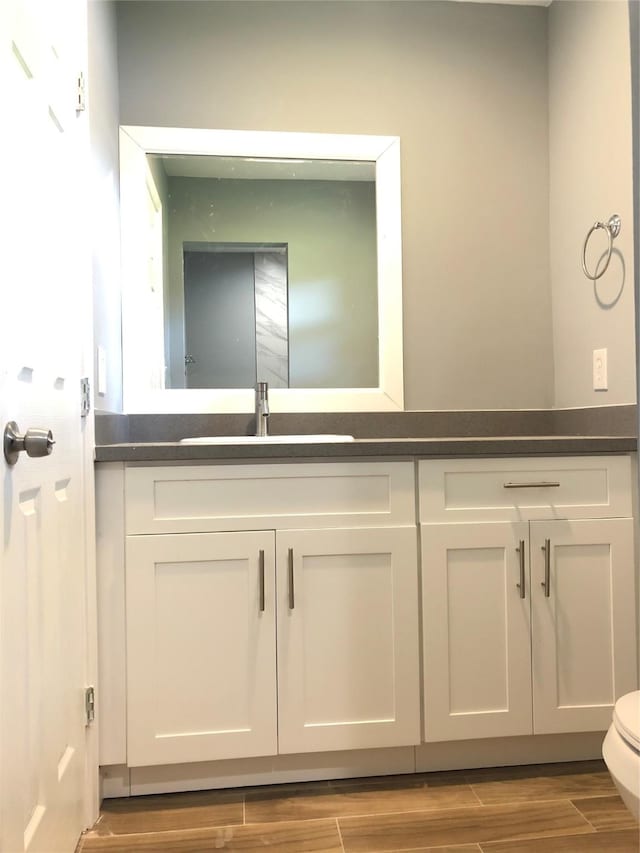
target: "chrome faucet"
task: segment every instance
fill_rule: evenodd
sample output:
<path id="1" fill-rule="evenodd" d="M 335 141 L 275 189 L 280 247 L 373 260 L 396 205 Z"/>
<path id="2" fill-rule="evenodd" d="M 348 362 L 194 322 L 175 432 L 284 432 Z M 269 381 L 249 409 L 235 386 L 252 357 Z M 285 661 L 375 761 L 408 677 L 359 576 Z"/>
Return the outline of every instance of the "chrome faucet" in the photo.
<path id="1" fill-rule="evenodd" d="M 255 408 L 256 422 L 256 436 L 268 436 L 268 419 L 269 415 L 268 390 L 268 382 L 258 382 L 256 386 Z"/>

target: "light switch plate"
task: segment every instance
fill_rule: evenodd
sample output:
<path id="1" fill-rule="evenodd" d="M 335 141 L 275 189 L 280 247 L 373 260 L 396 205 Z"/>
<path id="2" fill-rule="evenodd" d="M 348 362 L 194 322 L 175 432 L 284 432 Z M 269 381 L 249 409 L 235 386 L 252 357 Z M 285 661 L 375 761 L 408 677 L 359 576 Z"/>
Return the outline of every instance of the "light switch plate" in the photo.
<path id="1" fill-rule="evenodd" d="M 593 389 L 597 391 L 608 390 L 607 352 L 606 348 L 593 350 Z"/>

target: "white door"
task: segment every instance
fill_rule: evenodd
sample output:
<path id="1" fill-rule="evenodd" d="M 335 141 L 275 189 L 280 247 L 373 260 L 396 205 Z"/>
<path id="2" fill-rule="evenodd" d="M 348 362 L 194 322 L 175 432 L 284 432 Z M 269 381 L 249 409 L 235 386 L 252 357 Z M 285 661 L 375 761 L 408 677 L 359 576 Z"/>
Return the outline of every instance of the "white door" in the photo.
<path id="1" fill-rule="evenodd" d="M 86 656 L 85 537 L 85 496 L 83 492 L 83 444 L 79 390 L 83 338 L 79 318 L 91 287 L 82 222 L 87 217 L 79 196 L 86 148 L 86 120 L 75 113 L 75 81 L 84 64 L 86 37 L 85 9 L 82 0 L 3 0 L 1 72 L 3 83 L 3 166 L 2 276 L 0 320 L 0 430 L 7 421 L 16 421 L 22 431 L 35 426 L 52 430 L 56 442 L 52 456 L 30 459 L 22 452 L 13 468 L 0 456 L 2 548 L 0 589 L 0 849 L 4 853 L 73 851 L 85 820 L 85 753 L 84 696 Z"/>
<path id="2" fill-rule="evenodd" d="M 137 536 L 128 536 L 126 560 L 127 639 L 127 759 L 129 766 L 183 763 L 275 754 L 277 750 L 276 698 L 274 533 L 270 531 Z"/>
<path id="3" fill-rule="evenodd" d="M 528 523 L 495 522 L 421 525 L 424 668 L 424 713 L 426 742 L 530 734 L 532 730 L 530 645 L 530 591 L 528 557 Z"/>
<path id="4" fill-rule="evenodd" d="M 534 733 L 557 733 L 571 731 L 604 731 L 609 726 L 615 701 L 620 696 L 637 688 L 636 662 L 635 593 L 632 519 L 562 520 L 531 522 L 531 565 L 534 722 Z"/>
<path id="5" fill-rule="evenodd" d="M 253 252 L 229 252 L 185 251 L 183 255 L 184 285 L 184 301 L 185 353 L 194 360 L 186 365 L 186 388 L 254 388 L 257 380 L 256 363 L 256 320 L 254 256 Z"/>
<path id="6" fill-rule="evenodd" d="M 408 528 L 278 531 L 276 537 L 278 620 L 278 696 L 279 748 L 280 754 L 413 745 L 420 741 L 416 528 Z"/>

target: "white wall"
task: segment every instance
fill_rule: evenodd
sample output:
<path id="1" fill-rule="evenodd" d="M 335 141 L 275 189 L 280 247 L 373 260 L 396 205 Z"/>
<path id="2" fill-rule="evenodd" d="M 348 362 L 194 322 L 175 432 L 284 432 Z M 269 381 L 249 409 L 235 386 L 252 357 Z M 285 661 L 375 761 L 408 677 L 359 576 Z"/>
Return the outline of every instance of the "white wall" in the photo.
<path id="1" fill-rule="evenodd" d="M 555 365 L 555 406 L 566 407 L 634 403 L 636 398 L 634 311 L 633 206 L 631 92 L 628 4 L 619 0 L 572 2 L 556 0 L 549 9 L 550 257 Z M 614 212 L 622 216 L 622 227 L 608 271 L 594 284 L 585 277 L 581 268 L 581 251 L 587 231 L 596 220 L 607 220 Z M 592 389 L 592 351 L 596 348 L 608 348 L 609 391 L 597 392 Z M 590 248 L 607 248 L 602 229 L 592 236 Z M 589 255 L 590 266 L 594 267 L 598 252 Z"/>
<path id="2" fill-rule="evenodd" d="M 103 346 L 107 361 L 107 393 L 100 396 L 94 388 L 95 406 L 97 410 L 118 412 L 122 410 L 122 360 L 121 337 L 120 261 L 118 137 L 119 111 L 115 5 L 104 0 L 91 0 L 88 5 L 89 50 L 87 80 L 87 96 L 92 157 L 92 204 L 91 208 L 93 248 L 94 335 L 95 347 Z M 97 386 L 97 362 L 94 371 Z"/>

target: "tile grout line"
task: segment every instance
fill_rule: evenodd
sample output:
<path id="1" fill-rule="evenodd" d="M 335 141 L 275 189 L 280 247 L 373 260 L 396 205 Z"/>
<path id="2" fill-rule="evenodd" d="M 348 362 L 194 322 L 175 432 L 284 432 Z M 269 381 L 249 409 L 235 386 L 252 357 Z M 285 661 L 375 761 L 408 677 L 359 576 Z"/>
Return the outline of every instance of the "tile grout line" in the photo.
<path id="1" fill-rule="evenodd" d="M 591 829 L 593 833 L 597 833 L 597 829 L 588 819 L 578 808 L 571 799 L 566 800 L 575 810 Z"/>
<path id="2" fill-rule="evenodd" d="M 551 800 L 545 800 L 535 801 L 536 804 L 548 803 L 553 804 L 566 803 L 570 803 L 580 816 L 584 823 L 583 828 L 589 827 L 586 832 L 581 833 L 578 827 L 573 828 L 569 833 L 566 832 L 556 833 L 550 828 L 541 832 L 536 832 L 531 835 L 520 836 L 520 835 L 495 838 L 486 841 L 487 844 L 500 842 L 504 843 L 508 842 L 527 841 L 543 841 L 546 839 L 559 839 L 574 835 L 592 835 L 598 833 L 591 824 L 567 798 L 558 798 Z M 481 847 L 483 842 L 475 842 L 469 841 L 463 843 L 475 846 L 478 848 L 479 853 L 484 853 L 485 848 Z M 488 806 L 481 806 L 481 809 L 490 808 L 494 806 L 511 805 L 528 805 L 525 803 L 509 803 L 505 804 L 491 804 Z M 448 844 L 433 846 L 434 853 L 437 853 L 438 847 L 448 847 Z M 422 814 L 433 813 L 439 810 L 422 810 Z M 411 814 L 416 812 L 406 811 L 408 812 L 398 812 L 393 814 Z M 416 848 L 407 849 L 407 853 L 411 853 L 411 850 Z M 377 815 L 368 815 L 367 817 L 374 817 Z M 469 808 L 476 809 L 476 805 Z M 447 811 L 450 809 L 443 809 L 442 811 Z"/>
<path id="3" fill-rule="evenodd" d="M 466 808 L 475 809 L 480 809 L 487 808 L 486 804 L 478 803 L 467 803 L 440 807 L 403 809 L 391 811 L 359 812 L 340 815 L 330 815 L 307 817 L 299 817 L 291 816 L 276 820 L 268 820 L 254 821 L 251 825 L 263 824 L 266 825 L 274 825 L 278 823 L 293 822 L 305 822 L 321 820 L 363 818 L 371 818 L 405 814 L 432 814 Z M 499 806 L 503 804 L 495 804 Z"/>
<path id="4" fill-rule="evenodd" d="M 567 796 L 553 798 L 529 800 L 521 800 L 492 803 L 484 803 L 480 801 L 476 803 L 468 803 L 427 808 L 418 808 L 400 809 L 393 811 L 360 812 L 348 814 L 336 815 L 335 818 L 339 820 L 346 820 L 358 818 L 371 818 L 407 814 L 421 814 L 428 815 L 447 812 L 462 809 L 485 810 L 507 806 L 523 807 L 535 804 L 555 804 L 563 802 L 572 802 Z M 290 816 L 277 821 L 258 821 L 255 823 L 272 824 L 283 822 L 303 822 L 316 820 L 331 819 L 331 815 L 301 818 Z M 582 818 L 588 822 L 587 818 L 574 806 Z"/>
<path id="5" fill-rule="evenodd" d="M 585 794 L 581 793 L 577 794 L 563 792 L 562 796 L 551 797 L 543 795 L 536 797 L 530 797 L 511 800 L 506 798 L 491 802 L 484 802 L 480 796 L 474 789 L 475 785 L 469 785 L 482 806 L 509 805 L 516 805 L 534 802 L 557 802 L 565 800 L 580 799 L 596 800 L 616 796 L 617 792 L 593 794 Z"/>
<path id="6" fill-rule="evenodd" d="M 485 808 L 512 804 L 521 805 L 520 801 L 491 803 L 484 803 L 473 789 L 472 785 L 466 783 L 462 786 L 474 797 L 474 802 L 454 803 L 443 805 L 435 805 L 423 804 L 410 808 L 397 808 L 389 807 L 389 810 L 377 811 L 358 811 L 351 813 L 334 815 L 328 814 L 309 817 L 300 817 L 296 815 L 281 817 L 277 820 L 262 820 L 252 821 L 252 823 L 263 823 L 268 824 L 282 822 L 319 820 L 335 818 L 340 819 L 361 818 L 400 814 L 409 814 L 426 812 L 431 813 L 453 810 L 461 808 Z M 330 793 L 336 796 L 346 796 L 337 790 Z M 553 798 L 548 802 L 552 802 L 559 798 Z M 540 800 L 541 803 L 548 800 Z M 527 799 L 526 803 L 531 802 Z"/>
<path id="7" fill-rule="evenodd" d="M 475 790 L 473 784 L 467 783 L 470 790 L 472 794 L 476 799 L 478 801 L 479 805 L 484 807 L 486 805 L 485 804 Z"/>

